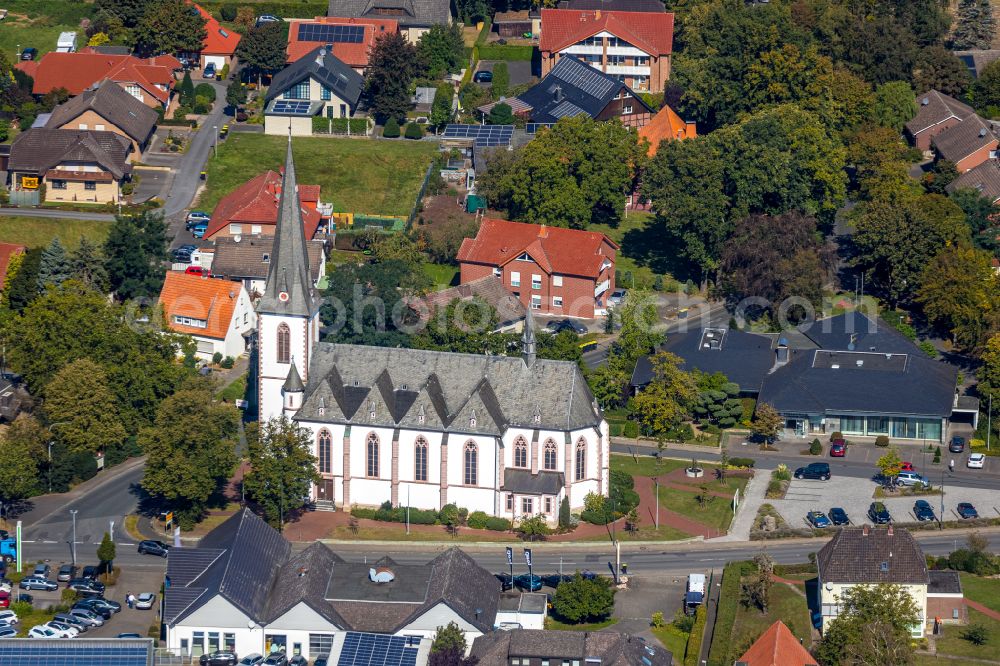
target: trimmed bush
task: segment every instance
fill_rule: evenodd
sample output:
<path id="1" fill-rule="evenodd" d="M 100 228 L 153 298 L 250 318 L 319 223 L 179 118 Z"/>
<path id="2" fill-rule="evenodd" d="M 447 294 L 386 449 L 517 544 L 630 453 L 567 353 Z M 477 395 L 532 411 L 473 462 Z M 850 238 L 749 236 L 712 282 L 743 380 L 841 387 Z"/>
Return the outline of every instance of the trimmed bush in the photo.
<path id="1" fill-rule="evenodd" d="M 634 421 L 628 421 L 624 424 L 622 432 L 622 436 L 628 438 L 637 438 L 639 435 L 638 424 Z"/>
<path id="2" fill-rule="evenodd" d="M 729 460 L 729 464 L 734 467 L 740 467 L 753 468 L 755 464 L 755 460 L 751 458 L 734 457 Z"/>
<path id="3" fill-rule="evenodd" d="M 211 84 L 201 83 L 194 87 L 194 94 L 196 98 L 200 96 L 205 98 L 210 102 L 216 102 L 216 90 Z"/>
<path id="4" fill-rule="evenodd" d="M 224 357 L 221 352 L 214 352 L 212 359 L 212 364 L 219 365 L 222 361 Z"/>
<path id="5" fill-rule="evenodd" d="M 831 434 L 830 441 L 833 441 L 839 439 L 843 439 L 843 435 L 840 431 L 836 431 Z"/>
<path id="6" fill-rule="evenodd" d="M 490 516 L 486 513 L 482 511 L 475 511 L 470 514 L 466 522 L 468 527 L 475 529 L 485 529 Z"/>
<path id="7" fill-rule="evenodd" d="M 889 439 L 887 435 L 878 435 L 875 441 L 875 445 L 879 447 L 889 447 Z"/>
<path id="8" fill-rule="evenodd" d="M 684 666 L 697 666 L 699 663 L 700 652 L 707 619 L 706 605 L 702 604 L 697 608 L 695 616 L 695 621 L 688 639 L 684 661 Z"/>
<path id="9" fill-rule="evenodd" d="M 422 138 L 424 134 L 422 127 L 416 123 L 408 123 L 405 128 L 405 138 L 414 140 Z"/>
<path id="10" fill-rule="evenodd" d="M 231 22 L 235 20 L 237 15 L 237 7 L 233 5 L 223 5 L 220 9 L 220 15 L 222 20 L 227 22 Z"/>
<path id="11" fill-rule="evenodd" d="M 496 531 L 507 531 L 511 529 L 511 522 L 507 519 L 499 517 L 491 516 L 487 520 L 485 525 L 486 529 Z"/>
<path id="12" fill-rule="evenodd" d="M 383 129 L 383 137 L 388 138 L 398 138 L 400 135 L 400 130 L 398 122 L 393 118 L 389 118 L 386 122 Z"/>
<path id="13" fill-rule="evenodd" d="M 817 437 L 810 445 L 809 452 L 812 455 L 820 455 L 822 452 L 822 445 Z"/>
<path id="14" fill-rule="evenodd" d="M 232 356 L 227 356 L 220 362 L 220 366 L 224 369 L 231 369 L 235 364 L 235 360 Z"/>

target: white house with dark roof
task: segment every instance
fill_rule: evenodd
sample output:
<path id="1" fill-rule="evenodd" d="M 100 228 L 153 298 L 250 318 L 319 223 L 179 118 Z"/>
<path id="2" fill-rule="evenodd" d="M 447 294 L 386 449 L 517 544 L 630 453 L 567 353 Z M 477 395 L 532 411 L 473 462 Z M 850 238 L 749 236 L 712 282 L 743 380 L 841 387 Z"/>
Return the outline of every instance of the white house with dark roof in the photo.
<path id="1" fill-rule="evenodd" d="M 348 632 L 407 637 L 407 645 L 426 658 L 431 638 L 439 627 L 455 621 L 463 630 L 469 643 L 494 628 L 499 605 L 500 582 L 458 548 L 451 548 L 425 564 L 399 564 L 387 557 L 372 563 L 347 562 L 318 541 L 297 554 L 283 537 L 246 508 L 207 534 L 196 548 L 173 548 L 168 555 L 163 611 L 167 649 L 178 655 L 195 657 L 219 649 L 235 650 L 238 654 L 282 652 L 303 655 L 311 661 L 321 654 L 333 654 L 343 649 Z"/>
<path id="2" fill-rule="evenodd" d="M 310 275 L 300 207 L 295 200 L 295 171 L 289 142 L 279 214 L 267 281 L 258 309 L 259 417 L 263 420 L 284 415 L 310 431 L 321 481 L 313 487 L 313 499 L 320 504 L 379 506 L 382 502 L 438 510 L 448 503 L 513 519 L 540 514 L 555 523 L 561 501 L 566 497 L 572 507 L 582 507 L 587 493 L 608 493 L 609 438 L 607 424 L 576 363 L 537 358 L 532 317 L 526 319 L 520 356 L 496 356 L 319 343 L 319 299 Z"/>

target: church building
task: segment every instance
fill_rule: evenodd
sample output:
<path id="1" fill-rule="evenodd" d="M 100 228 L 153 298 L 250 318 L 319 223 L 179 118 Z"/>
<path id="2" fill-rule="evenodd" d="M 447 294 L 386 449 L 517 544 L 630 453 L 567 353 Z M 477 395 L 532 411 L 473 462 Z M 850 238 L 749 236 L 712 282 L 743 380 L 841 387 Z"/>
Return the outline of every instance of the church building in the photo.
<path id="1" fill-rule="evenodd" d="M 447 503 L 512 519 L 541 514 L 554 524 L 564 497 L 573 509 L 582 509 L 587 493 L 608 493 L 609 437 L 607 424 L 576 363 L 538 358 L 530 311 L 526 320 L 520 356 L 492 356 L 320 342 L 319 297 L 311 280 L 292 155 L 289 143 L 274 245 L 264 294 L 258 305 L 258 402 L 261 421 L 285 415 L 310 432 L 321 480 L 311 493 L 319 506 L 379 505 L 388 500 L 394 505 L 438 510 Z"/>

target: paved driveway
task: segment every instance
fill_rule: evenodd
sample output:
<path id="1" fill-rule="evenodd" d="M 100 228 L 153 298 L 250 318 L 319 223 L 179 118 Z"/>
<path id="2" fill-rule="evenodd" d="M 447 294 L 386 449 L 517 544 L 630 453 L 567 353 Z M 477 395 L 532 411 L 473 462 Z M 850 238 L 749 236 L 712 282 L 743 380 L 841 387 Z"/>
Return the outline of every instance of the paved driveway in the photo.
<path id="1" fill-rule="evenodd" d="M 506 61 L 508 69 L 510 86 L 513 87 L 532 81 L 533 77 L 530 61 Z M 498 61 L 480 61 L 476 71 L 493 71 L 493 68 Z M 479 84 L 482 86 L 488 86 L 490 84 Z"/>
<path id="2" fill-rule="evenodd" d="M 809 527 L 806 518 L 807 511 L 816 510 L 828 512 L 831 507 L 841 507 L 846 511 L 852 523 L 858 525 L 870 522 L 866 516 L 877 485 L 874 481 L 862 478 L 834 476 L 830 481 L 806 480 L 792 480 L 785 498 L 781 500 L 765 500 L 773 505 L 793 528 Z M 995 490 L 983 488 L 953 487 L 949 489 L 947 476 L 945 476 L 944 520 L 960 520 L 955 511 L 958 502 L 971 502 L 982 517 L 994 518 L 1000 516 L 999 500 Z M 882 500 L 896 523 L 916 522 L 912 512 L 914 502 L 918 499 L 926 499 L 936 512 L 940 513 L 941 495 L 918 496 L 894 497 Z M 939 484 L 941 479 L 931 479 Z"/>

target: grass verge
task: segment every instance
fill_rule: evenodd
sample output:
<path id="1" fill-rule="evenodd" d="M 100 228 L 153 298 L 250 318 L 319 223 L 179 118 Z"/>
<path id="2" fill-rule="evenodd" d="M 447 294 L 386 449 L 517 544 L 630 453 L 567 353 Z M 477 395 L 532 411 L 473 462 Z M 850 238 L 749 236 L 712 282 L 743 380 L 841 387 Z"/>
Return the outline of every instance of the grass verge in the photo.
<path id="1" fill-rule="evenodd" d="M 401 216 L 409 215 L 428 165 L 437 149 L 436 143 L 417 141 L 380 141 L 357 139 L 300 137 L 292 140 L 299 185 L 314 184 L 321 186 L 321 200 L 333 203 L 334 211 Z M 221 198 L 246 181 L 268 169 L 278 171 L 284 164 L 287 138 L 261 134 L 235 133 L 218 147 L 218 157 L 209 159 L 206 189 L 197 204 L 200 209 L 212 210 Z"/>
<path id="2" fill-rule="evenodd" d="M 678 664 L 683 663 L 686 648 L 689 637 L 688 633 L 682 631 L 672 624 L 668 624 L 658 628 L 651 628 L 651 632 L 663 645 L 668 650 L 672 653 L 674 663 Z"/>
<path id="3" fill-rule="evenodd" d="M 110 230 L 111 222 L 53 218 L 44 218 L 43 217 L 19 216 L 0 216 L 0 241 L 21 244 L 31 247 L 47 247 L 54 237 L 58 237 L 63 246 L 72 249 L 78 247 L 81 236 L 85 236 L 94 243 L 103 244 Z"/>
<path id="4" fill-rule="evenodd" d="M 609 627 L 617 624 L 618 619 L 613 617 L 603 621 L 594 623 L 570 624 L 564 623 L 557 620 L 550 616 L 545 619 L 545 629 L 549 630 L 568 631 L 595 631 Z"/>

